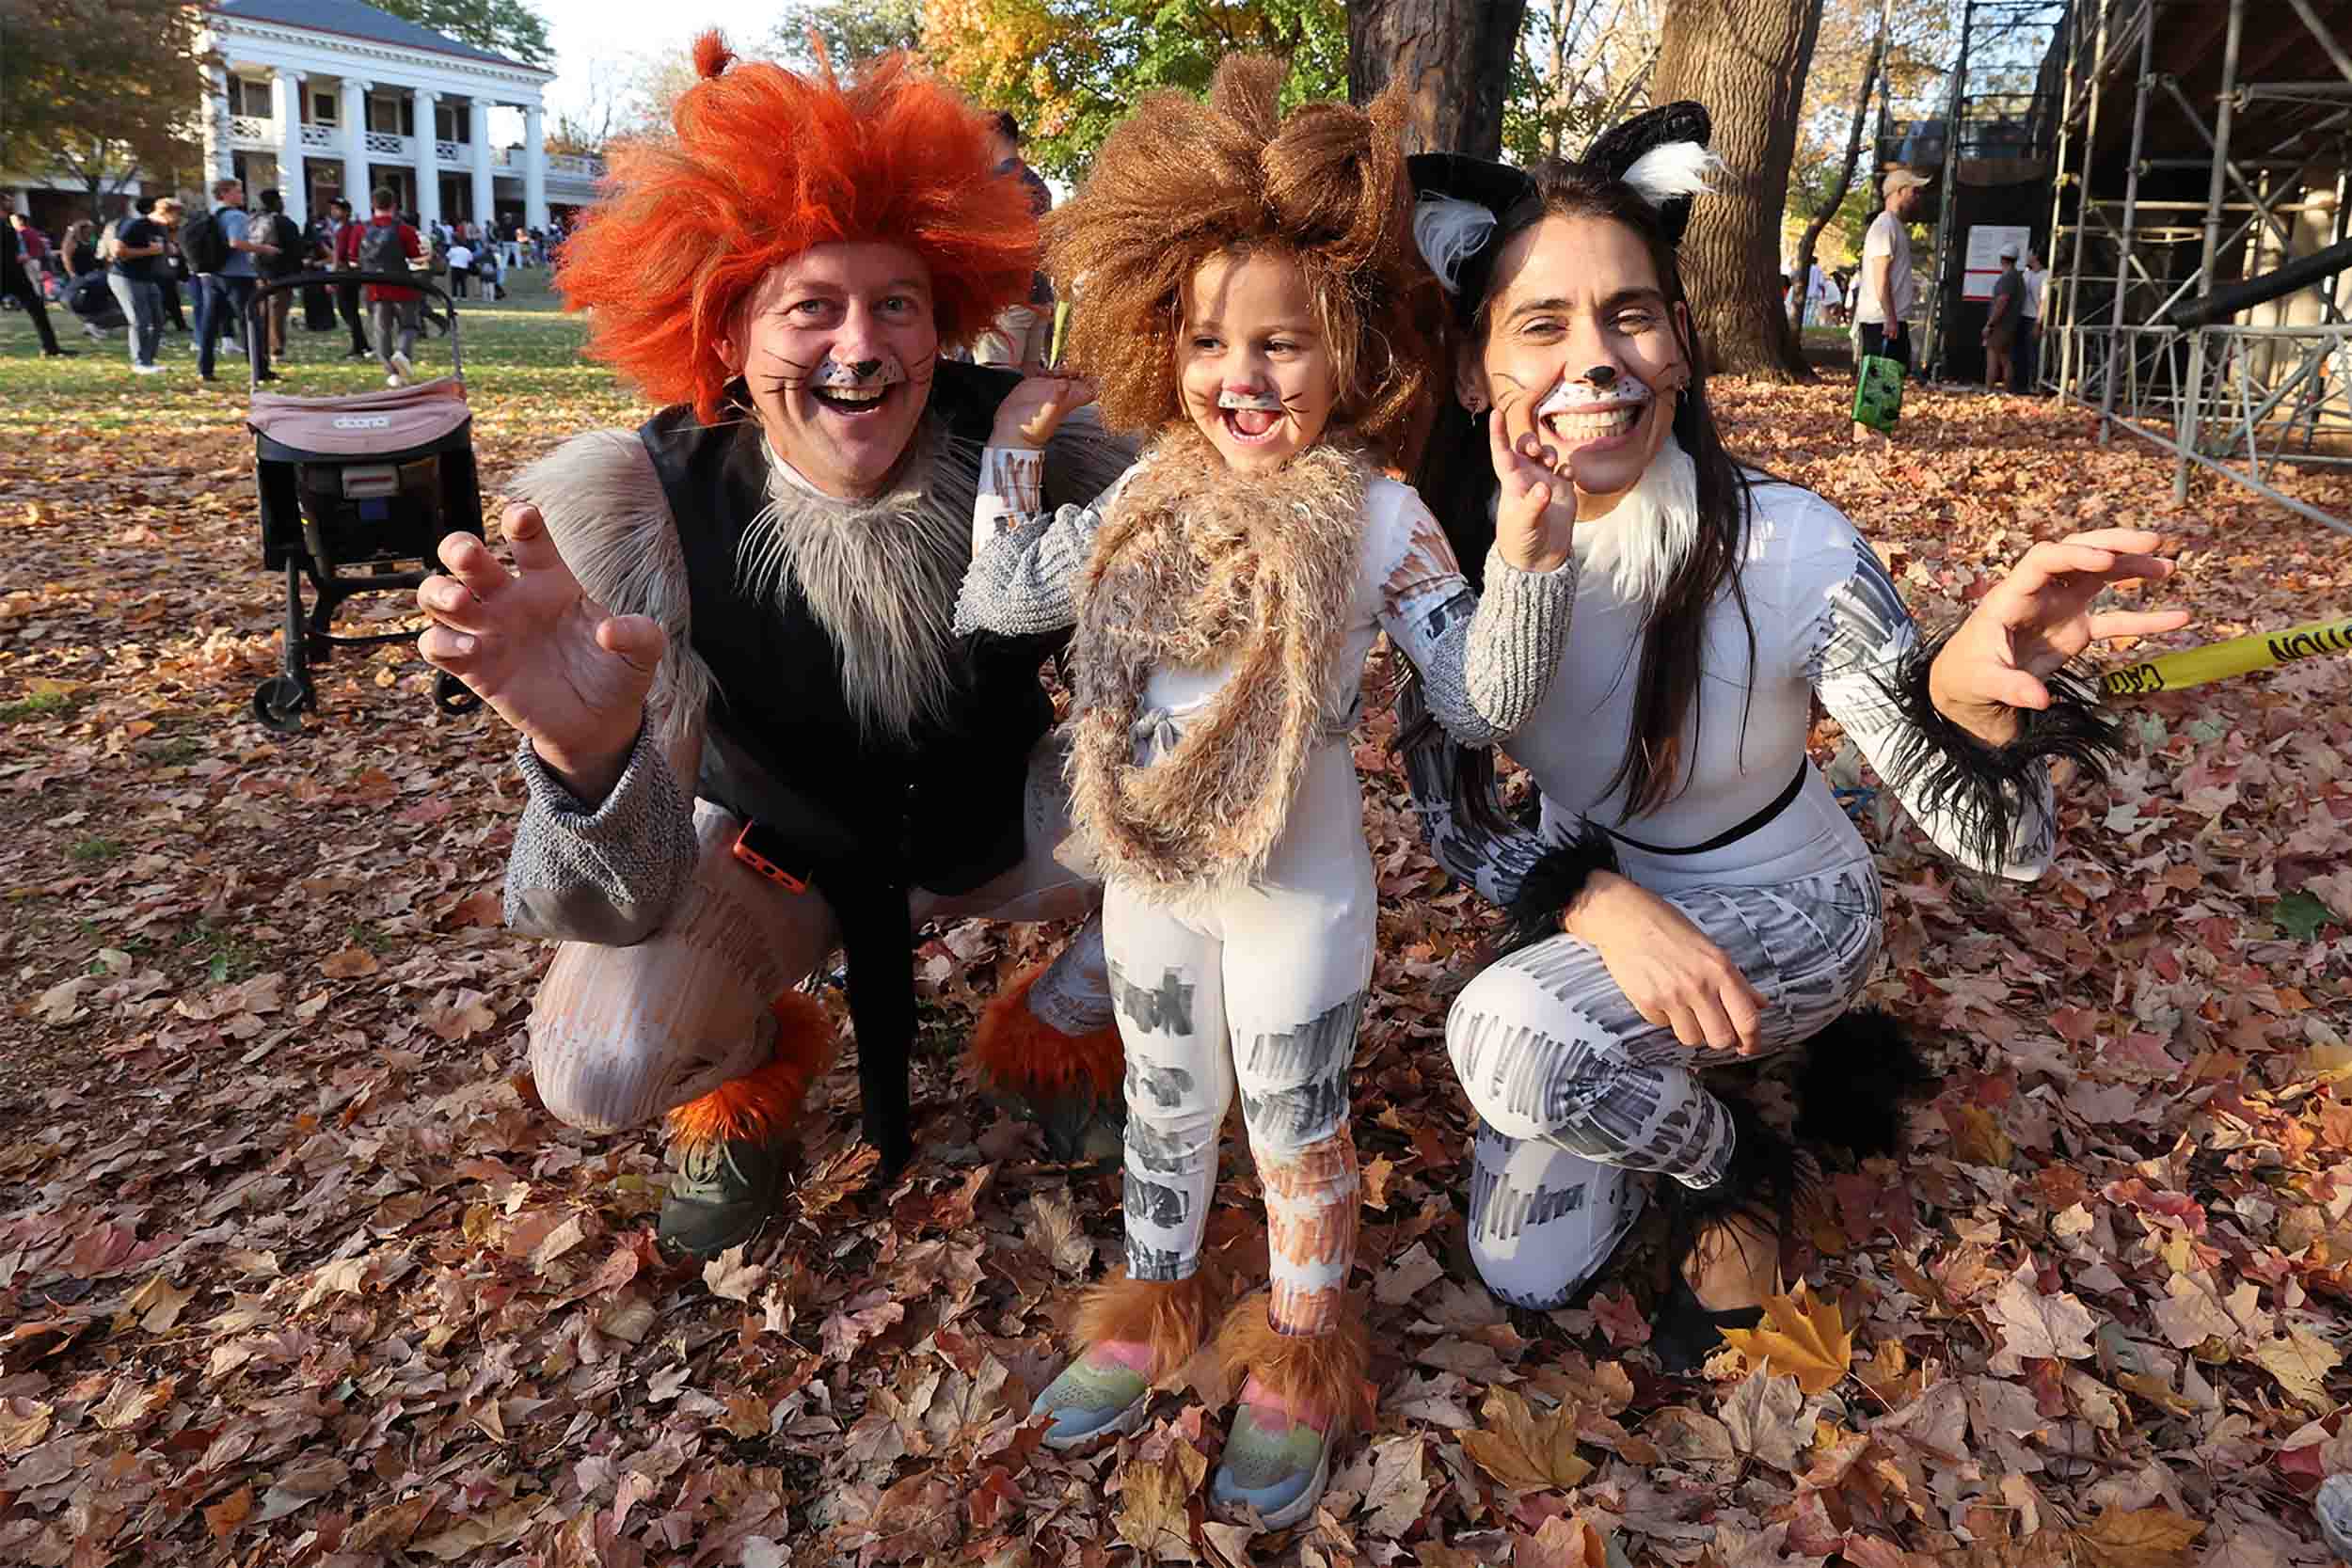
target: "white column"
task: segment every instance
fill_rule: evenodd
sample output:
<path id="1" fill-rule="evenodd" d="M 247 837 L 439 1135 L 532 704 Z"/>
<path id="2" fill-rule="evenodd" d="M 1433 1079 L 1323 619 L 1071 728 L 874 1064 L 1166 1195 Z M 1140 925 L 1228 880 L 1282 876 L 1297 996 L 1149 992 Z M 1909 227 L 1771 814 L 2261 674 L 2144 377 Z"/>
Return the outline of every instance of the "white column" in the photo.
<path id="1" fill-rule="evenodd" d="M 417 175 L 417 211 L 421 223 L 429 227 L 440 220 L 436 110 L 438 95 L 435 89 L 419 87 L 413 90 L 416 135 L 415 166 Z"/>
<path id="2" fill-rule="evenodd" d="M 535 102 L 526 106 L 525 164 L 525 226 L 544 229 L 549 223 L 549 212 L 546 193 L 547 156 L 544 142 L 544 116 L 542 107 Z"/>
<path id="3" fill-rule="evenodd" d="M 345 77 L 342 79 L 340 110 L 342 136 L 342 195 L 351 204 L 356 221 L 365 223 L 369 215 L 372 185 L 371 162 L 366 144 L 369 95 L 374 84 L 362 79 Z"/>
<path id="4" fill-rule="evenodd" d="M 469 118 L 472 220 L 486 232 L 494 230 L 496 218 L 489 126 L 491 103 L 478 96 L 470 100 Z"/>
<path id="5" fill-rule="evenodd" d="M 306 74 L 281 67 L 273 68 L 272 103 L 279 135 L 279 186 L 286 214 L 299 227 L 308 219 L 308 183 L 302 131 Z"/>
<path id="6" fill-rule="evenodd" d="M 207 182 L 229 177 L 233 173 L 232 149 L 230 144 L 226 62 L 215 62 L 206 69 L 206 103 L 203 123 Z M 208 207 L 212 198 L 208 189 L 203 195 Z"/>

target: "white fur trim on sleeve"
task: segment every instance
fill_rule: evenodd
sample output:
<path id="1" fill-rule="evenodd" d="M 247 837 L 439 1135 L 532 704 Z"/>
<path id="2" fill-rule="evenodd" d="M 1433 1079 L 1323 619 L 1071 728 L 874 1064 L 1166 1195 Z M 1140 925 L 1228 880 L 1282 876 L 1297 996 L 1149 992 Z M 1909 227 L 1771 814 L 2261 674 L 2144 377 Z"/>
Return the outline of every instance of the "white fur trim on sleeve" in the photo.
<path id="1" fill-rule="evenodd" d="M 1710 176 L 1726 166 L 1719 157 L 1695 141 L 1664 142 L 1642 155 L 1627 170 L 1623 178 L 1653 209 L 1678 198 L 1694 197 L 1710 189 Z"/>

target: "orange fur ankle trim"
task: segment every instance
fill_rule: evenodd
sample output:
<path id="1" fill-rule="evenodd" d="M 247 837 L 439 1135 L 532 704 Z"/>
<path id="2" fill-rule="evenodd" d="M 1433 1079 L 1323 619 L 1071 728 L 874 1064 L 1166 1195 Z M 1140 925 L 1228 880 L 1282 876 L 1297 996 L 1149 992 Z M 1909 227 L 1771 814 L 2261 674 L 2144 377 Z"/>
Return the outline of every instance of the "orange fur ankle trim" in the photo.
<path id="1" fill-rule="evenodd" d="M 762 1138 L 789 1126 L 798 1117 L 808 1086 L 830 1068 L 838 1043 L 833 1022 L 818 999 L 794 990 L 775 998 L 770 1008 L 778 1025 L 775 1054 L 767 1064 L 671 1111 L 665 1119 L 670 1139 L 680 1144 Z"/>
<path id="2" fill-rule="evenodd" d="M 1261 1385 L 1293 1405 L 1335 1412 L 1330 1431 L 1336 1437 L 1343 1429 L 1369 1430 L 1374 1409 L 1374 1394 L 1367 1378 L 1369 1364 L 1369 1328 L 1359 1299 L 1347 1298 L 1331 1333 L 1298 1337 L 1276 1332 L 1267 1314 L 1269 1293 L 1259 1291 L 1234 1305 L 1217 1333 L 1216 1349 L 1232 1386 L 1238 1392 L 1247 1377 L 1254 1375 Z"/>
<path id="3" fill-rule="evenodd" d="M 1115 1025 L 1080 1036 L 1065 1035 L 1039 1019 L 1026 1003 L 1030 992 L 1047 966 L 1041 964 L 1025 973 L 983 1007 L 971 1037 L 968 1053 L 981 1084 L 1032 1101 L 1065 1098 L 1079 1087 L 1089 1088 L 1098 1100 L 1120 1094 L 1124 1073 L 1123 1047 Z"/>
<path id="4" fill-rule="evenodd" d="M 1208 1338 L 1211 1323 L 1222 1303 L 1222 1291 L 1205 1265 L 1188 1278 L 1170 1282 L 1134 1280 L 1120 1273 L 1089 1289 L 1081 1299 L 1073 1322 L 1073 1338 L 1080 1348 L 1110 1340 L 1146 1343 L 1152 1350 L 1152 1378 L 1155 1383 L 1181 1369 Z"/>

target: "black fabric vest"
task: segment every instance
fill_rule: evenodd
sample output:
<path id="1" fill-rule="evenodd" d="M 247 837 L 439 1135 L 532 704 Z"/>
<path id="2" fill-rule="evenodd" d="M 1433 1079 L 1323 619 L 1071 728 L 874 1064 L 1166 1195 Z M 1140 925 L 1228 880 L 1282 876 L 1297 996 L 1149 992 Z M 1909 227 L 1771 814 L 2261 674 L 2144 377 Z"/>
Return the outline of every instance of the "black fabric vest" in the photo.
<path id="1" fill-rule="evenodd" d="M 738 591 L 738 553 L 744 532 L 766 504 L 768 467 L 759 426 L 750 419 L 707 426 L 681 405 L 664 410 L 640 428 L 678 532 L 689 581 L 691 645 L 714 677 L 696 794 L 779 833 L 834 912 L 850 963 L 851 1013 L 861 1043 L 861 1088 L 867 1134 L 894 1164 L 905 1158 L 906 1056 L 914 1027 L 912 955 L 906 899 L 911 887 L 960 895 L 1009 868 L 1023 856 L 1027 758 L 1054 718 L 1038 672 L 1068 634 L 1013 640 L 982 634 L 960 641 L 964 684 L 947 720 L 903 737 L 863 734 L 841 685 L 841 652 L 792 587 L 787 610 Z M 976 463 L 999 404 L 1020 379 L 1011 372 L 941 360 L 931 386 L 928 415 L 958 439 L 945 460 Z"/>

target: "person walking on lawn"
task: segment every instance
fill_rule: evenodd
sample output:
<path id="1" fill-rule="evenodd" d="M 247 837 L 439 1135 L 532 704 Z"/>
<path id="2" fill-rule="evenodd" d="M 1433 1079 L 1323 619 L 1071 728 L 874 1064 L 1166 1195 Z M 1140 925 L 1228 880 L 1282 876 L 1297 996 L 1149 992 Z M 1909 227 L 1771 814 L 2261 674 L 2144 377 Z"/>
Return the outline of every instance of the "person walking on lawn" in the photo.
<path id="1" fill-rule="evenodd" d="M 22 255 L 19 231 L 12 224 L 0 238 L 0 292 L 17 300 L 33 322 L 46 357 L 72 356 L 76 352 L 59 346 L 40 292 Z"/>
<path id="2" fill-rule="evenodd" d="M 372 273 L 402 273 L 426 256 L 418 230 L 402 220 L 397 211 L 395 192 L 381 185 L 372 192 L 373 212 L 369 224 L 349 227 L 339 240 L 339 261 L 347 268 Z M 365 288 L 374 339 L 374 352 L 387 372 L 387 386 L 405 386 L 413 372 L 411 358 L 420 326 L 421 295 L 418 290 L 370 282 Z"/>
<path id="3" fill-rule="evenodd" d="M 258 238 L 245 210 L 245 189 L 242 181 L 230 178 L 215 182 L 212 190 L 215 206 L 196 239 L 204 248 L 189 260 L 199 275 L 199 375 L 207 384 L 214 381 L 217 341 L 232 321 L 243 322 L 259 283 L 257 261 L 278 254 L 265 230 Z M 245 341 L 257 381 L 279 379 L 271 369 L 266 327 L 255 332 L 247 323 Z"/>

